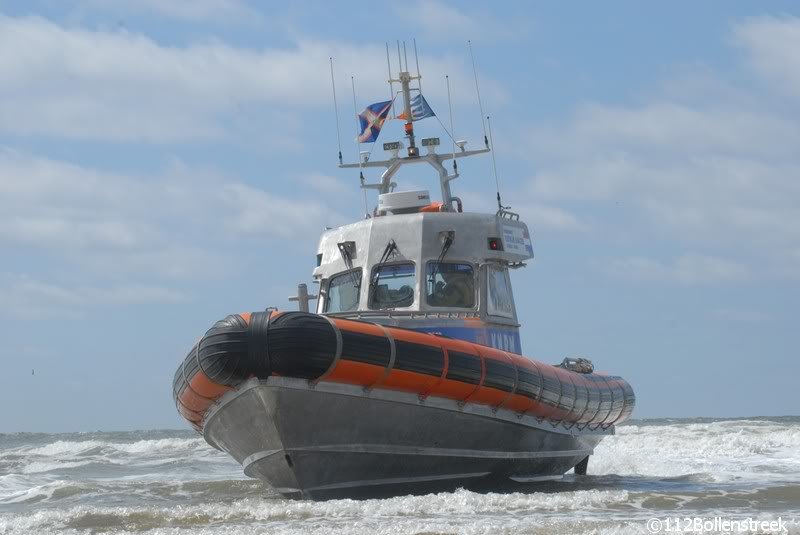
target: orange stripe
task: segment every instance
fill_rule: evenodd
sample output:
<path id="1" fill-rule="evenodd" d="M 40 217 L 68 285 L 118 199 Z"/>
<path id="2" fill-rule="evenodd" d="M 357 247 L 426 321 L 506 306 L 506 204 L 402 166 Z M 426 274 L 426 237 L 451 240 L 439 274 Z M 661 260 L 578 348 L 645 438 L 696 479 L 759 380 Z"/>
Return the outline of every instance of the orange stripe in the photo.
<path id="1" fill-rule="evenodd" d="M 525 396 L 518 394 L 513 394 L 505 403 L 504 401 L 502 408 L 512 410 L 521 413 L 526 413 L 534 407 L 535 401 Z"/>
<path id="2" fill-rule="evenodd" d="M 420 393 L 424 392 L 430 389 L 439 381 L 439 377 L 429 376 L 403 370 L 393 369 L 389 375 L 384 380 L 380 382 L 380 387 L 385 388 Z"/>
<path id="3" fill-rule="evenodd" d="M 245 322 L 248 326 L 250 324 L 251 314 L 253 313 L 249 312 L 242 312 L 244 313 L 240 313 L 239 315 Z"/>
<path id="4" fill-rule="evenodd" d="M 202 421 L 202 415 L 184 406 L 180 399 L 177 399 L 176 405 L 179 413 L 189 422 L 198 423 Z"/>
<path id="5" fill-rule="evenodd" d="M 187 387 L 181 395 L 179 399 L 184 406 L 193 411 L 198 413 L 203 414 L 213 402 L 213 400 L 203 397 L 194 392 L 191 388 Z"/>
<path id="6" fill-rule="evenodd" d="M 460 381 L 443 378 L 435 387 L 431 392 L 430 395 L 452 399 L 460 401 L 464 401 L 468 398 L 477 390 L 478 386 Z"/>
<path id="7" fill-rule="evenodd" d="M 482 404 L 497 407 L 503 403 L 508 398 L 509 393 L 504 391 L 498 390 L 494 388 L 485 386 L 482 386 L 477 389 L 475 393 L 469 397 L 468 402 Z"/>
<path id="8" fill-rule="evenodd" d="M 201 396 L 213 400 L 218 398 L 227 391 L 232 390 L 230 387 L 216 383 L 210 380 L 202 370 L 198 370 L 196 374 L 191 379 L 189 383 L 192 390 Z"/>
<path id="9" fill-rule="evenodd" d="M 383 367 L 370 364 L 340 359 L 333 370 L 324 380 L 334 382 L 354 384 L 368 387 L 374 385 L 384 374 L 385 368 Z"/>

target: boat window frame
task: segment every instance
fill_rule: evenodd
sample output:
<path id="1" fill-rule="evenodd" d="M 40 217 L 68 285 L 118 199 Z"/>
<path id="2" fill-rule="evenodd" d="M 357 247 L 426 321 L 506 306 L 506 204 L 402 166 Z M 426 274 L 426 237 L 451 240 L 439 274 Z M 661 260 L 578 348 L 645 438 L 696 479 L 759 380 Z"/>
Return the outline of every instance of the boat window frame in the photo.
<path id="1" fill-rule="evenodd" d="M 370 273 L 367 295 L 367 309 L 372 310 L 403 310 L 412 309 L 417 302 L 416 297 L 419 280 L 419 276 L 416 262 L 409 260 L 399 260 L 401 261 L 388 262 L 372 266 Z M 411 286 L 412 290 L 412 301 L 408 306 L 396 307 L 384 307 L 384 308 L 373 306 L 373 293 L 378 287 L 373 288 L 373 281 L 377 270 L 402 265 L 408 265 L 412 266 L 414 274 L 414 284 Z"/>
<path id="2" fill-rule="evenodd" d="M 512 286 L 511 288 L 510 274 L 508 267 L 501 264 L 491 263 L 485 264 L 485 284 L 486 306 L 486 314 L 489 316 L 514 320 L 516 317 L 516 312 Z M 490 282 L 493 270 L 504 273 L 511 308 L 510 312 L 505 312 L 493 308 L 492 293 L 490 287 Z"/>
<path id="3" fill-rule="evenodd" d="M 425 270 L 421 288 L 421 297 L 424 296 L 425 305 L 430 308 L 441 309 L 478 310 L 480 302 L 480 267 L 473 262 L 458 260 L 449 260 L 438 262 L 435 260 L 429 260 L 425 265 Z M 430 266 L 433 264 L 459 264 L 469 266 L 472 270 L 473 290 L 472 294 L 473 300 L 473 304 L 467 307 L 437 305 L 430 303 L 427 288 Z"/>
<path id="4" fill-rule="evenodd" d="M 325 290 L 321 313 L 324 314 L 330 313 L 332 314 L 354 312 L 360 310 L 363 284 L 363 267 L 355 267 L 350 269 L 334 274 L 328 278 L 324 286 Z M 330 291 L 331 285 L 334 280 L 343 276 L 350 275 L 355 272 L 359 272 L 358 281 L 359 279 L 358 293 L 358 297 L 355 308 L 351 310 L 342 310 L 331 312 L 328 310 L 330 301 Z"/>

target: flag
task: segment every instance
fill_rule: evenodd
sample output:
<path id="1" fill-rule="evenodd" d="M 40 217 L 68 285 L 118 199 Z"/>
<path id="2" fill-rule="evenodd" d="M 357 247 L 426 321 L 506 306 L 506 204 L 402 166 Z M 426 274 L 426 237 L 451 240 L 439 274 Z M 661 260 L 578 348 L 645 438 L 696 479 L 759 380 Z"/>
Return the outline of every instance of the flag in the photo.
<path id="1" fill-rule="evenodd" d="M 368 143 L 375 142 L 386 119 L 393 101 L 386 101 L 372 104 L 366 107 L 364 111 L 358 116 L 360 121 L 361 132 L 358 137 L 358 143 Z"/>
<path id="2" fill-rule="evenodd" d="M 411 111 L 411 121 L 417 121 L 429 117 L 435 116 L 435 114 L 421 93 L 420 93 L 411 99 L 410 103 Z M 407 118 L 405 112 L 403 112 L 396 118 L 406 120 Z"/>

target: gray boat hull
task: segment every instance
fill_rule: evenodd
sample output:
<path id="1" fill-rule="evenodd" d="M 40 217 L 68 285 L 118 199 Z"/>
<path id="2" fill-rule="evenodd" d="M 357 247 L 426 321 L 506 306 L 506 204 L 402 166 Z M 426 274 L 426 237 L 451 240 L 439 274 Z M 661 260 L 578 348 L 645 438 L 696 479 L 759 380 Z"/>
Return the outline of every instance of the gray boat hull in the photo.
<path id="1" fill-rule="evenodd" d="M 503 410 L 437 398 L 420 399 L 416 394 L 377 389 L 370 391 L 351 385 L 324 382 L 314 385 L 306 380 L 283 377 L 271 377 L 266 380 L 251 379 L 234 391 L 227 393 L 208 414 L 203 427 L 204 437 L 212 445 L 227 452 L 242 465 L 247 475 L 261 479 L 285 496 L 318 499 L 406 494 L 461 487 L 496 488 L 514 481 L 525 482 L 558 478 L 592 453 L 603 436 L 613 433 L 613 427 L 580 430 Z"/>

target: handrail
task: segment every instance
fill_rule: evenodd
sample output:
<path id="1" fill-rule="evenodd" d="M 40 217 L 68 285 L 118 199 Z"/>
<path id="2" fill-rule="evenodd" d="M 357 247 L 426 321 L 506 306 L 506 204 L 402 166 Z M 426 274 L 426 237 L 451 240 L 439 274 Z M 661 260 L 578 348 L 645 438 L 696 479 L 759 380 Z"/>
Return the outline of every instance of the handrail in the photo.
<path id="1" fill-rule="evenodd" d="M 413 319 L 420 318 L 425 319 L 429 318 L 442 319 L 456 319 L 479 318 L 481 313 L 472 311 L 416 311 L 378 310 L 371 310 L 369 311 L 359 311 L 341 312 L 325 313 L 324 315 L 333 317 L 350 319 L 355 318 L 373 318 L 377 317 L 400 318 L 408 318 Z"/>

